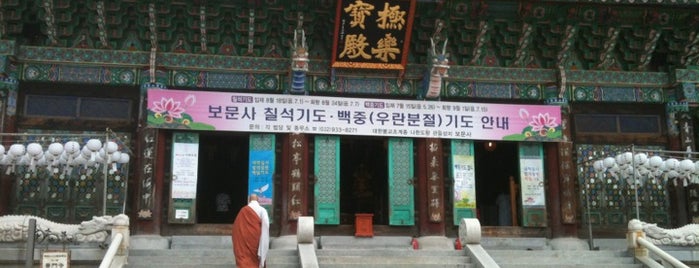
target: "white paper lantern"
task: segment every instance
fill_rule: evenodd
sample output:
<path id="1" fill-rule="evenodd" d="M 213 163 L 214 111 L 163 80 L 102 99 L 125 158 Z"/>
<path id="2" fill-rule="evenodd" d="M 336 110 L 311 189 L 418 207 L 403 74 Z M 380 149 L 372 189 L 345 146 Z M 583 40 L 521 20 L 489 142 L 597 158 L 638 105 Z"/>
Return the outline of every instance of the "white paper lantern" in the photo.
<path id="1" fill-rule="evenodd" d="M 107 153 L 111 154 L 117 151 L 118 149 L 118 144 L 114 142 L 110 141 L 108 142 L 107 142 L 105 146 L 106 150 Z"/>
<path id="2" fill-rule="evenodd" d="M 616 162 L 615 158 L 611 157 L 606 157 L 608 158 L 605 158 L 603 162 L 604 162 L 604 166 L 608 169 L 612 168 L 616 163 Z"/>
<path id="3" fill-rule="evenodd" d="M 41 145 L 37 143 L 31 143 L 27 145 L 26 150 L 27 154 L 32 157 L 35 157 L 43 152 L 43 149 Z"/>
<path id="4" fill-rule="evenodd" d="M 645 176 L 649 174 L 650 172 L 650 170 L 645 166 L 639 166 L 636 170 L 640 176 Z"/>
<path id="5" fill-rule="evenodd" d="M 679 169 L 680 161 L 674 158 L 670 158 L 666 160 L 665 161 L 665 169 L 671 171 L 676 171 Z"/>
<path id="6" fill-rule="evenodd" d="M 10 153 L 13 157 L 14 158 L 18 158 L 25 154 L 26 150 L 25 146 L 21 144 L 14 144 L 10 146 L 9 154 Z"/>
<path id="7" fill-rule="evenodd" d="M 634 164 L 636 167 L 640 166 L 644 166 L 648 164 L 648 158 L 646 154 L 644 153 L 638 153 L 634 156 L 633 160 Z"/>
<path id="8" fill-rule="evenodd" d="M 680 162 L 679 167 L 680 171 L 686 173 L 690 173 L 694 171 L 695 167 L 693 160 L 685 159 L 681 161 Z"/>
<path id="9" fill-rule="evenodd" d="M 130 157 L 128 153 L 121 153 L 120 159 L 119 159 L 118 163 L 123 164 L 125 164 L 129 162 L 130 161 Z"/>
<path id="10" fill-rule="evenodd" d="M 631 163 L 633 160 L 633 154 L 630 152 L 625 152 L 622 154 L 622 158 L 624 159 L 625 164 L 631 164 Z"/>
<path id="11" fill-rule="evenodd" d="M 98 156 L 100 159 L 98 162 L 104 163 L 104 159 L 105 161 L 107 158 L 107 154 L 104 148 L 100 148 L 98 151 Z"/>
<path id="12" fill-rule="evenodd" d="M 602 160 L 598 160 L 593 163 L 593 167 L 596 173 L 597 171 L 598 173 L 604 171 L 605 167 L 604 166 L 604 162 Z"/>
<path id="13" fill-rule="evenodd" d="M 623 153 L 615 156 L 615 160 L 618 165 L 623 166 L 627 164 L 626 158 L 625 158 Z"/>
<path id="14" fill-rule="evenodd" d="M 650 168 L 654 170 L 661 169 L 664 163 L 663 159 L 659 156 L 653 156 L 649 158 L 649 164 Z"/>
<path id="15" fill-rule="evenodd" d="M 75 157 L 73 160 L 73 164 L 77 166 L 83 166 L 87 164 L 87 159 L 85 158 L 81 155 L 82 156 Z"/>
<path id="16" fill-rule="evenodd" d="M 113 163 L 117 163 L 120 160 L 122 153 L 118 151 L 116 151 L 112 153 L 109 160 Z"/>
<path id="17" fill-rule="evenodd" d="M 86 143 L 86 147 L 91 151 L 95 152 L 99 150 L 102 146 L 102 142 L 100 140 L 96 139 L 91 139 Z"/>
<path id="18" fill-rule="evenodd" d="M 92 156 L 92 152 L 93 151 L 89 150 L 85 145 L 80 151 L 81 156 L 89 160 Z"/>
<path id="19" fill-rule="evenodd" d="M 617 179 L 618 179 L 620 174 L 621 170 L 620 166 L 616 164 L 615 164 L 610 168 L 608 170 L 613 177 Z"/>
<path id="20" fill-rule="evenodd" d="M 80 144 L 74 141 L 70 141 L 65 143 L 64 149 L 65 153 L 72 155 L 77 153 L 80 149 Z"/>
<path id="21" fill-rule="evenodd" d="M 55 157 L 56 157 L 63 153 L 64 149 L 64 147 L 61 143 L 57 143 L 57 142 L 55 143 L 51 143 L 48 148 L 48 153 Z"/>

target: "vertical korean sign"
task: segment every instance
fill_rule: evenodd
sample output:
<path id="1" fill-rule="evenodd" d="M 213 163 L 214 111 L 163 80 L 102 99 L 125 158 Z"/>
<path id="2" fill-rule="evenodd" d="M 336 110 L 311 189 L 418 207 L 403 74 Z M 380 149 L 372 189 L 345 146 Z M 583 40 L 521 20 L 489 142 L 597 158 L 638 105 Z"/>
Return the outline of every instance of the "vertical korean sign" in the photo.
<path id="1" fill-rule="evenodd" d="M 332 67 L 337 68 L 393 69 L 404 70 L 407 60 L 415 6 L 415 0 L 338 0 L 333 50 Z"/>
<path id="2" fill-rule="evenodd" d="M 476 218 L 476 196 L 475 173 L 475 165 L 474 156 L 470 155 L 452 155 L 452 172 L 454 179 L 454 224 L 458 225 L 461 218 Z"/>
<path id="3" fill-rule="evenodd" d="M 179 133 L 173 133 L 172 160 L 172 181 L 169 219 L 171 223 L 195 223 L 196 194 L 197 190 L 199 150 L 199 137 L 197 133 L 189 133 L 181 132 Z"/>

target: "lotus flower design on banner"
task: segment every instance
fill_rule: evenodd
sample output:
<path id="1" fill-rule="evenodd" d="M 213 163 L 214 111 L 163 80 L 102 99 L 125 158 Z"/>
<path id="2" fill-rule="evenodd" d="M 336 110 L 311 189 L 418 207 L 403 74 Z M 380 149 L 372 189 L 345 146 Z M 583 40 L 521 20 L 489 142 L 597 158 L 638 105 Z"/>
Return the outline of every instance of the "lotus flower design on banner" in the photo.
<path id="1" fill-rule="evenodd" d="M 533 141 L 555 139 L 560 139 L 562 135 L 562 129 L 561 125 L 557 123 L 557 118 L 547 113 L 541 113 L 530 115 L 528 109 L 520 109 L 519 114 L 520 118 L 529 122 L 527 127 L 524 128 L 520 134 L 513 134 L 503 137 L 503 140 L 526 140 Z"/>
<path id="2" fill-rule="evenodd" d="M 149 107 L 147 121 L 149 125 L 171 128 L 184 129 L 214 130 L 216 127 L 203 123 L 195 122 L 190 114 L 186 113 L 186 108 L 192 107 L 196 102 L 196 97 L 190 94 L 186 96 L 183 102 L 175 99 L 172 97 L 169 98 L 163 97 L 159 100 L 153 101 Z"/>

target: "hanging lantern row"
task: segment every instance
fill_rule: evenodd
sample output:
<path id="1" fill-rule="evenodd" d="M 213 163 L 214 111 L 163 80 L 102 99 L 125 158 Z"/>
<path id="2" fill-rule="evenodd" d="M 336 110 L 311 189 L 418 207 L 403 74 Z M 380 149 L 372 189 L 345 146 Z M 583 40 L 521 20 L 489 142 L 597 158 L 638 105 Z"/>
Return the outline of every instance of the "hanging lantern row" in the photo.
<path id="1" fill-rule="evenodd" d="M 41 144 L 33 142 L 26 145 L 17 143 L 11 145 L 7 149 L 0 144 L 0 165 L 6 166 L 6 174 L 15 173 L 15 166 L 28 166 L 32 172 L 36 172 L 37 167 L 44 167 L 51 172 L 55 174 L 61 172 L 60 166 L 65 174 L 70 174 L 74 167 L 88 168 L 95 167 L 102 165 L 108 165 L 115 171 L 118 164 L 124 164 L 130 162 L 130 157 L 128 153 L 119 151 L 119 145 L 112 141 L 102 142 L 98 139 L 89 139 L 82 147 L 77 141 L 69 141 L 64 144 L 56 142 L 50 144 L 45 151 Z"/>
<path id="2" fill-rule="evenodd" d="M 593 164 L 594 170 L 599 174 L 608 172 L 616 179 L 625 179 L 628 184 L 644 185 L 649 180 L 654 180 L 656 183 L 672 181 L 676 187 L 680 182 L 685 187 L 690 184 L 699 184 L 699 161 L 694 161 L 690 159 L 684 159 L 680 160 L 672 157 L 665 159 L 657 155 L 650 156 L 645 153 L 639 153 L 625 152 L 612 157 L 607 157 L 601 160 L 596 160 Z"/>

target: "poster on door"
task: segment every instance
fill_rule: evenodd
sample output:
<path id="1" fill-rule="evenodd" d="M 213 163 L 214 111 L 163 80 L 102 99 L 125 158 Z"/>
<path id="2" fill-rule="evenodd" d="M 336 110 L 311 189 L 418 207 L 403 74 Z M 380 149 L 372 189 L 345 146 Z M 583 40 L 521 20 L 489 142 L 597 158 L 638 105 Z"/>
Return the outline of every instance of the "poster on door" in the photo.
<path id="1" fill-rule="evenodd" d="M 538 206 L 545 206 L 545 200 L 543 164 L 543 159 L 520 159 L 521 170 L 520 168 L 522 205 L 525 207 Z"/>
<path id="2" fill-rule="evenodd" d="M 474 157 L 470 155 L 452 155 L 452 172 L 454 179 L 454 189 L 453 204 L 455 224 L 459 224 L 456 219 L 467 218 L 472 218 L 476 217 L 476 196 L 475 173 L 475 166 Z"/>
<path id="3" fill-rule="evenodd" d="M 175 133 L 174 138 L 172 160 L 172 198 L 179 199 L 195 199 L 197 188 L 198 156 L 199 149 L 198 138 L 196 142 L 192 142 L 188 139 L 183 139 L 182 135 L 190 135 L 185 133 Z"/>
<path id="4" fill-rule="evenodd" d="M 273 188 L 274 159 L 275 155 L 274 151 L 268 150 L 260 150 L 258 151 L 250 151 L 249 174 L 249 185 L 248 194 L 256 194 L 258 197 L 258 202 L 263 206 L 272 206 Z"/>
<path id="5" fill-rule="evenodd" d="M 199 148 L 199 137 L 197 133 L 190 133 L 181 132 L 177 133 L 173 133 L 172 154 L 172 169 L 171 198 L 169 202 L 169 223 L 184 223 L 188 224 L 195 223 L 196 215 L 196 201 L 198 174 Z"/>

